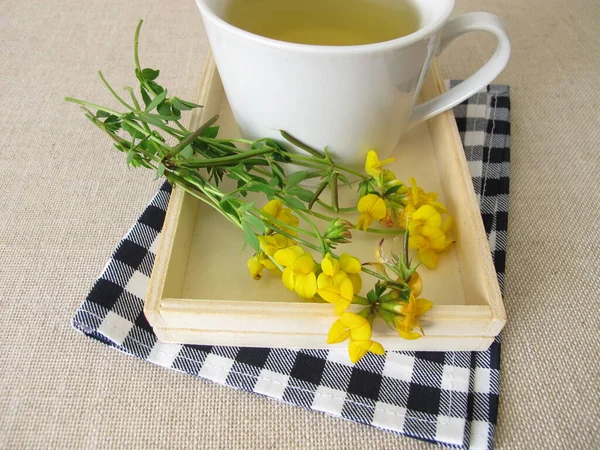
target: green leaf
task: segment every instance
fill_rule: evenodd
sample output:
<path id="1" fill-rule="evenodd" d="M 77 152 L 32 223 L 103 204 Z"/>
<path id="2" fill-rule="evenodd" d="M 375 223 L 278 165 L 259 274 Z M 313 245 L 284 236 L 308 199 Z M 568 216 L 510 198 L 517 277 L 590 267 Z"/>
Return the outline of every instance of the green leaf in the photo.
<path id="1" fill-rule="evenodd" d="M 149 124 L 155 125 L 158 126 L 164 126 L 164 123 L 160 120 L 147 113 L 141 113 L 140 115 L 140 119 Z"/>
<path id="2" fill-rule="evenodd" d="M 280 178 L 278 179 L 283 180 L 285 179 L 285 175 L 281 167 L 276 163 L 272 163 L 271 166 L 272 172 L 274 176 Z"/>
<path id="3" fill-rule="evenodd" d="M 202 107 L 201 105 L 198 105 L 194 103 L 185 101 L 180 99 L 176 97 L 171 97 L 170 101 L 173 106 L 179 110 L 185 111 L 188 110 L 193 110 L 191 109 Z"/>
<path id="4" fill-rule="evenodd" d="M 157 176 L 157 178 L 159 178 L 163 176 L 165 171 L 165 167 L 163 163 L 161 161 L 158 165 L 156 172 Z"/>
<path id="5" fill-rule="evenodd" d="M 362 180 L 358 185 L 359 198 L 360 197 L 362 197 L 368 194 L 370 189 L 371 189 L 370 181 L 368 180 Z"/>
<path id="6" fill-rule="evenodd" d="M 160 71 L 149 68 L 146 68 L 142 70 L 142 77 L 147 81 L 152 81 L 156 79 L 159 75 Z"/>
<path id="7" fill-rule="evenodd" d="M 257 183 L 253 182 L 253 183 L 248 184 L 245 188 L 246 191 L 253 192 L 261 192 L 265 194 L 266 196 L 270 197 L 274 194 L 275 190 L 271 187 L 265 184 L 261 183 Z"/>
<path id="8" fill-rule="evenodd" d="M 157 110 L 160 115 L 167 116 L 173 116 L 173 114 L 170 107 L 167 103 L 168 102 L 163 102 L 158 105 Z"/>
<path id="9" fill-rule="evenodd" d="M 242 218 L 242 222 L 249 224 L 254 230 L 255 231 L 260 234 L 264 233 L 264 225 L 262 221 L 258 218 L 254 216 L 249 214 L 245 214 Z"/>
<path id="10" fill-rule="evenodd" d="M 246 203 L 242 203 L 241 206 L 238 207 L 238 213 L 241 215 L 246 213 L 249 209 L 253 208 L 255 203 L 253 202 L 248 202 Z"/>
<path id="11" fill-rule="evenodd" d="M 222 209 L 229 214 L 233 215 L 236 218 L 237 214 L 236 208 L 231 201 L 231 198 L 228 199 L 222 199 L 220 203 L 219 203 Z"/>
<path id="12" fill-rule="evenodd" d="M 156 114 L 148 113 L 145 112 L 140 114 L 140 117 L 146 118 L 149 117 L 159 120 L 168 121 L 175 121 L 180 119 L 182 117 L 178 116 L 165 116 L 160 114 Z"/>
<path id="13" fill-rule="evenodd" d="M 242 225 L 244 232 L 246 244 L 247 242 L 254 250 L 258 252 L 260 249 L 260 243 L 257 236 L 256 235 L 252 230 L 250 226 L 245 222 L 242 222 Z"/>
<path id="14" fill-rule="evenodd" d="M 308 173 L 307 171 L 299 171 L 291 174 L 286 183 L 285 189 L 288 190 L 292 188 L 297 185 L 305 179 Z"/>
<path id="15" fill-rule="evenodd" d="M 278 177 L 274 176 L 273 176 L 269 182 L 268 185 L 273 188 L 278 186 L 280 181 Z"/>
<path id="16" fill-rule="evenodd" d="M 144 87 L 141 87 L 140 90 L 143 101 L 145 105 L 146 106 L 151 103 L 151 99 L 147 91 Z"/>
<path id="17" fill-rule="evenodd" d="M 348 179 L 344 174 L 340 173 L 338 175 L 338 179 L 346 185 L 351 188 L 352 186 L 351 182 Z"/>
<path id="18" fill-rule="evenodd" d="M 385 191 L 384 196 L 387 195 L 391 195 L 395 193 L 403 186 L 399 185 L 396 185 L 398 186 L 394 186 Z"/>
<path id="19" fill-rule="evenodd" d="M 131 148 L 127 153 L 127 165 L 130 165 L 134 159 L 134 158 L 136 154 Z"/>
<path id="20" fill-rule="evenodd" d="M 190 157 L 194 154 L 194 150 L 191 145 L 187 145 L 179 154 L 181 157 L 186 159 Z"/>
<path id="21" fill-rule="evenodd" d="M 202 105 L 200 105 L 190 102 L 182 100 L 177 97 L 173 97 L 170 101 L 172 102 L 173 106 L 180 110 L 189 110 L 202 107 Z"/>
<path id="22" fill-rule="evenodd" d="M 145 135 L 141 132 L 133 128 L 132 126 L 125 122 L 124 121 L 121 125 L 123 130 L 129 133 L 133 138 L 138 139 L 142 139 Z"/>
<path id="23" fill-rule="evenodd" d="M 297 197 L 301 200 L 308 203 L 309 202 L 313 199 L 314 195 L 314 193 L 309 190 L 297 186 L 292 189 L 287 191 L 288 193 Z"/>
<path id="24" fill-rule="evenodd" d="M 117 116 L 113 115 L 109 115 L 103 122 L 107 129 L 108 130 L 114 132 L 118 131 L 121 127 L 121 123 L 119 118 Z"/>
<path id="25" fill-rule="evenodd" d="M 396 329 L 395 324 L 395 315 L 383 309 L 379 309 L 378 312 L 381 317 L 384 321 L 390 328 L 394 330 Z"/>
<path id="26" fill-rule="evenodd" d="M 148 81 L 148 84 L 155 93 L 158 94 L 160 93 L 165 89 L 157 83 L 153 81 Z"/>
<path id="27" fill-rule="evenodd" d="M 377 294 L 374 290 L 372 290 L 367 293 L 367 300 L 368 298 L 369 302 L 374 303 L 378 300 L 379 296 Z"/>
<path id="28" fill-rule="evenodd" d="M 145 112 L 149 112 L 154 109 L 163 102 L 166 98 L 167 94 L 167 90 L 166 89 L 163 91 L 155 97 L 147 107 L 146 106 Z"/>
<path id="29" fill-rule="evenodd" d="M 215 139 L 217 136 L 220 128 L 217 124 L 217 126 L 213 126 L 208 128 L 202 132 L 201 136 L 206 138 Z M 221 143 L 224 145 L 228 145 L 228 143 Z M 236 147 L 233 143 L 232 147 Z"/>
<path id="30" fill-rule="evenodd" d="M 291 195 L 285 195 L 285 201 L 287 205 L 294 209 L 301 210 L 299 211 L 304 211 L 306 208 L 304 204 L 299 200 L 295 197 Z"/>
<path id="31" fill-rule="evenodd" d="M 110 116 L 110 114 L 102 110 L 98 110 L 96 113 L 96 116 L 97 118 L 108 117 Z"/>

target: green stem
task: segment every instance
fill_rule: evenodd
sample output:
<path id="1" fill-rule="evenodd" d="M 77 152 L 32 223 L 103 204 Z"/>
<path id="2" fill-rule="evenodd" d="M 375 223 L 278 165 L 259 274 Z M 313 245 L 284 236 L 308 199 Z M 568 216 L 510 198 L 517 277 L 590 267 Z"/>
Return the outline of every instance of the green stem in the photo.
<path id="1" fill-rule="evenodd" d="M 179 128 L 180 128 L 181 132 L 186 133 L 190 132 L 181 124 L 179 120 L 178 120 L 176 121 L 175 122 Z"/>
<path id="2" fill-rule="evenodd" d="M 292 144 L 308 153 L 314 157 L 325 160 L 325 155 L 296 138 L 285 131 L 279 130 L 282 137 Z"/>
<path id="3" fill-rule="evenodd" d="M 195 187 L 191 189 L 186 186 L 186 181 L 178 175 L 171 171 L 170 175 L 177 180 L 177 185 L 181 188 L 186 192 L 198 199 L 217 211 L 229 221 L 238 227 L 238 228 L 243 229 L 241 224 L 228 215 L 223 212 L 218 206 L 216 206 L 207 199 L 201 196 L 198 192 Z"/>
<path id="4" fill-rule="evenodd" d="M 280 265 L 274 258 L 274 257 L 270 255 L 266 255 L 275 265 L 282 273 L 285 269 L 285 267 Z"/>
<path id="5" fill-rule="evenodd" d="M 371 233 L 387 235 L 401 235 L 405 233 L 405 230 L 385 230 L 372 228 L 368 228 L 364 231 Z M 322 214 L 318 213 L 314 211 L 310 211 L 310 214 L 320 219 L 327 221 L 331 221 L 335 219 L 335 218 Z M 341 212 L 344 209 L 340 209 Z"/>
<path id="6" fill-rule="evenodd" d="M 366 180 L 370 177 L 354 170 L 340 165 L 336 164 L 333 166 L 337 169 L 345 172 L 358 177 L 364 180 Z"/>
<path id="7" fill-rule="evenodd" d="M 316 226 L 313 221 L 308 218 L 302 211 L 294 210 L 313 230 L 317 236 L 318 241 L 319 240 L 320 248 L 323 258 L 328 252 L 328 246 L 321 235 L 319 230 Z"/>
<path id="8" fill-rule="evenodd" d="M 236 138 L 238 139 L 211 139 L 212 141 L 221 143 L 225 143 L 229 142 L 233 143 L 237 142 L 238 143 L 242 143 L 250 145 L 254 144 L 256 141 L 240 138 Z"/>
<path id="9" fill-rule="evenodd" d="M 197 138 L 207 129 L 211 126 L 219 119 L 219 115 L 217 114 L 210 119 L 180 142 L 175 148 L 174 146 L 171 156 L 175 156 L 181 151 L 188 145 L 190 144 Z"/>
<path id="10" fill-rule="evenodd" d="M 125 88 L 129 93 L 132 100 L 137 110 L 137 112 L 141 112 L 142 110 L 140 106 L 139 102 L 136 96 L 135 95 L 133 88 L 126 86 Z M 149 126 L 145 121 L 141 120 L 140 120 L 144 129 L 149 135 L 151 134 L 151 130 Z M 153 141 L 152 142 L 152 143 L 155 149 L 158 150 L 157 144 Z"/>
<path id="11" fill-rule="evenodd" d="M 269 171 L 265 170 L 260 167 L 256 166 L 255 166 L 251 169 L 261 174 L 266 176 L 270 176 L 272 175 Z"/>
<path id="12" fill-rule="evenodd" d="M 370 304 L 370 303 L 367 298 L 356 294 L 354 294 L 354 297 L 352 303 L 355 304 L 364 305 L 366 306 Z"/>
<path id="13" fill-rule="evenodd" d="M 125 86 L 125 88 L 123 88 L 129 92 L 129 93 L 133 103 L 134 103 L 136 110 L 136 112 L 141 112 L 143 111 L 136 96 L 135 95 L 133 88 L 129 86 Z"/>
<path id="14" fill-rule="evenodd" d="M 70 97 L 65 97 L 64 100 L 70 102 L 98 110 L 104 111 L 105 112 L 116 116 L 120 116 L 122 114 L 121 113 L 115 110 L 99 105 Z"/>
<path id="15" fill-rule="evenodd" d="M 155 96 L 157 95 L 144 78 L 142 74 L 142 71 L 139 59 L 138 46 L 139 48 L 139 36 L 142 24 L 144 23 L 142 18 L 138 23 L 135 31 L 134 40 L 134 58 L 136 69 L 138 70 L 141 83 L 146 87 L 150 93 Z"/>
<path id="16" fill-rule="evenodd" d="M 138 125 L 133 121 L 127 119 L 123 119 L 123 122 L 127 124 L 131 127 L 137 131 L 146 135 L 150 138 L 149 139 L 156 143 L 160 146 L 168 150 L 171 150 L 171 147 L 166 144 L 148 131 Z"/>
<path id="17" fill-rule="evenodd" d="M 211 167 L 236 163 L 255 156 L 273 152 L 273 149 L 260 149 L 258 150 L 250 151 L 243 153 L 224 157 L 195 161 L 187 161 L 181 164 L 182 167 L 196 168 Z"/>
<path id="18" fill-rule="evenodd" d="M 367 228 L 366 232 L 385 235 L 392 235 L 397 236 L 401 235 L 405 233 L 405 230 L 386 230 L 370 228 Z"/>
<path id="19" fill-rule="evenodd" d="M 317 199 L 317 203 L 324 208 L 330 211 L 335 212 L 334 208 L 326 203 L 319 199 Z M 340 213 L 344 213 L 355 212 L 357 211 L 356 207 L 348 207 L 346 208 L 340 207 L 339 210 Z"/>
<path id="20" fill-rule="evenodd" d="M 298 232 L 300 232 L 316 239 L 318 236 L 311 232 L 302 228 L 291 225 L 279 220 L 272 216 L 258 209 L 254 208 L 255 212 L 266 219 L 267 221 L 275 223 L 275 224 L 288 229 L 292 229 Z M 265 225 L 269 226 L 268 224 Z"/>
<path id="21" fill-rule="evenodd" d="M 371 270 L 364 266 L 361 267 L 362 272 L 366 273 L 372 276 L 385 281 L 390 281 L 386 278 L 388 277 L 382 278 L 382 275 L 376 272 Z"/>
<path id="22" fill-rule="evenodd" d="M 202 137 L 198 137 L 197 139 L 201 142 L 202 142 L 218 150 L 226 151 L 230 153 L 239 153 L 245 151 L 232 146 L 223 145 L 218 141 L 214 139 Z M 269 147 L 264 147 L 267 148 L 271 148 Z"/>
<path id="23" fill-rule="evenodd" d="M 315 217 L 325 221 L 326 221 L 330 222 L 336 218 L 328 216 L 314 211 L 310 211 L 310 214 Z"/>
<path id="24" fill-rule="evenodd" d="M 282 151 L 282 154 L 297 162 L 305 162 L 315 164 L 322 166 L 330 166 L 330 165 L 327 161 L 323 160 L 315 159 L 314 157 L 310 157 L 298 155 L 294 153 L 291 153 L 286 151 Z"/>
<path id="25" fill-rule="evenodd" d="M 136 110 L 130 105 L 122 99 L 122 97 L 118 95 L 110 85 L 103 75 L 101 71 L 98 71 L 99 76 L 105 86 L 118 101 L 124 106 L 132 111 Z M 138 109 L 139 111 L 139 106 Z"/>
<path id="26" fill-rule="evenodd" d="M 367 175 L 361 173 L 354 170 L 341 165 L 335 164 L 332 165 L 325 160 L 321 160 L 309 157 L 307 157 L 284 151 L 282 153 L 286 156 L 290 157 L 291 159 L 299 162 L 303 161 L 324 166 L 329 166 L 333 169 L 337 169 L 344 172 L 354 175 L 360 178 L 365 180 L 369 178 Z"/>

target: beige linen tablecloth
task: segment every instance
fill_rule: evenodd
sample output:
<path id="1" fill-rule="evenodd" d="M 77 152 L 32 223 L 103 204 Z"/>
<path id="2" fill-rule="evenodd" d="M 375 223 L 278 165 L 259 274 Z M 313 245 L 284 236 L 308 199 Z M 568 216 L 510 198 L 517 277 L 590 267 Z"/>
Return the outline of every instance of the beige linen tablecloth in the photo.
<path id="1" fill-rule="evenodd" d="M 144 65 L 160 68 L 163 83 L 180 98 L 193 98 L 208 46 L 194 1 L 159 1 L 70 0 L 18 1 L 0 0 L 0 448 L 229 448 L 234 447 L 429 448 L 427 444 L 168 371 L 123 355 L 77 334 L 68 323 L 116 244 L 160 184 L 147 172 L 126 169 L 123 157 L 113 150 L 106 138 L 90 126 L 76 107 L 61 100 L 66 94 L 107 103 L 108 98 L 95 72 L 100 68 L 116 87 L 132 83 L 132 34 L 138 18 L 147 19 L 140 52 Z M 506 305 L 509 321 L 505 330 L 502 357 L 502 387 L 497 442 L 497 448 L 598 448 L 600 444 L 600 262 L 600 94 L 600 33 L 600 4 L 595 0 L 458 0 L 457 12 L 484 10 L 498 14 L 505 22 L 514 42 L 511 64 L 497 81 L 512 88 L 512 157 Z M 486 35 L 462 37 L 442 58 L 446 77 L 458 79 L 468 76 L 492 52 L 493 42 Z"/>

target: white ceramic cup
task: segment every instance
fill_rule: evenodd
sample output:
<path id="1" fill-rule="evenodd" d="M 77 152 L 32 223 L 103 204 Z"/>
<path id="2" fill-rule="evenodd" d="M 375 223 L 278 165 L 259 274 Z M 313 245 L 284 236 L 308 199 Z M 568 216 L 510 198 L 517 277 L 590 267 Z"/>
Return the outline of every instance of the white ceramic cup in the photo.
<path id="1" fill-rule="evenodd" d="M 421 14 L 421 26 L 415 33 L 390 41 L 360 46 L 315 46 L 278 41 L 250 33 L 227 23 L 224 17 L 228 0 L 197 0 L 220 75 L 235 118 L 244 136 L 251 139 L 266 137 L 282 139 L 278 130 L 284 130 L 316 149 L 327 147 L 336 161 L 356 167 L 361 166 L 369 149 L 376 149 L 382 158 L 392 152 L 402 134 L 413 125 L 451 108 L 492 82 L 507 64 L 510 54 L 510 42 L 504 26 L 496 16 L 486 13 L 469 13 L 449 21 L 455 0 L 410 0 Z M 433 57 L 441 53 L 456 37 L 471 31 L 488 31 L 497 38 L 497 48 L 491 59 L 472 76 L 447 92 L 420 105 L 415 105 Z M 391 0 L 372 0 L 386 3 Z"/>

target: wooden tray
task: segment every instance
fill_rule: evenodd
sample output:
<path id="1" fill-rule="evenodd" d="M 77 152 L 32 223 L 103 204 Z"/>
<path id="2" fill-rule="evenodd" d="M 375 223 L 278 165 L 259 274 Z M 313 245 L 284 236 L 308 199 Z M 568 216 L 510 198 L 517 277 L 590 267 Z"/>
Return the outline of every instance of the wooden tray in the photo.
<path id="1" fill-rule="evenodd" d="M 304 302 L 286 289 L 279 280 L 267 273 L 259 283 L 248 275 L 246 263 L 252 250 L 241 251 L 243 237 L 239 230 L 222 219 L 220 215 L 180 189 L 173 190 L 144 308 L 147 319 L 161 341 L 193 344 L 301 348 L 331 348 L 326 343 L 327 333 L 335 318 L 331 304 Z M 428 191 L 437 191 L 455 219 L 454 236 L 457 242 L 452 249 L 441 254 L 439 267 L 433 272 L 423 267 L 419 270 L 424 282 L 423 297 L 434 302 L 434 307 L 420 319 L 426 336 L 414 341 L 403 340 L 380 320 L 376 320 L 373 339 L 382 343 L 387 350 L 482 350 L 487 349 L 506 322 L 505 312 L 480 213 L 454 117 L 451 111 L 437 116 L 416 127 L 404 136 L 395 152 L 398 162 L 390 167 L 406 183 L 411 175 Z M 220 113 L 221 136 L 239 136 L 213 58 L 209 57 L 204 70 L 197 101 L 205 106 L 192 119 L 192 129 L 215 114 Z M 381 236 L 355 232 L 353 242 L 343 248 L 363 261 L 373 261 L 376 244 Z M 424 84 L 422 95 L 425 101 L 446 89 L 440 73 L 434 64 Z M 342 205 L 345 197 L 356 202 L 356 193 L 342 190 Z M 371 277 L 364 275 L 365 286 L 372 286 Z"/>

